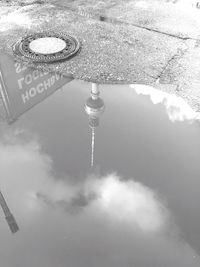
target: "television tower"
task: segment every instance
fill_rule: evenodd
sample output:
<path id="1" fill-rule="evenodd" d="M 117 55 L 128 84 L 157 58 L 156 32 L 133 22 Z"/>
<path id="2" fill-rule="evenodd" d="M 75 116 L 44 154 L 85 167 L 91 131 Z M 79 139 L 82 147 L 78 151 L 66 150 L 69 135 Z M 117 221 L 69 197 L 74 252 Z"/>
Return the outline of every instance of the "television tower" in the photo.
<path id="1" fill-rule="evenodd" d="M 19 229 L 19 228 L 16 222 L 14 217 L 10 211 L 4 198 L 2 193 L 1 192 L 0 190 L 0 204 L 2 208 L 5 215 L 6 220 L 9 226 L 12 233 L 16 233 Z"/>
<path id="2" fill-rule="evenodd" d="M 99 119 L 100 115 L 104 112 L 105 108 L 104 101 L 98 96 L 100 95 L 99 88 L 99 84 L 93 83 L 92 84 L 91 94 L 90 96 L 87 100 L 85 104 L 85 110 L 89 117 L 89 125 L 92 131 L 92 138 L 91 161 L 91 169 L 94 165 L 94 155 L 95 137 L 95 130 L 99 125 Z"/>

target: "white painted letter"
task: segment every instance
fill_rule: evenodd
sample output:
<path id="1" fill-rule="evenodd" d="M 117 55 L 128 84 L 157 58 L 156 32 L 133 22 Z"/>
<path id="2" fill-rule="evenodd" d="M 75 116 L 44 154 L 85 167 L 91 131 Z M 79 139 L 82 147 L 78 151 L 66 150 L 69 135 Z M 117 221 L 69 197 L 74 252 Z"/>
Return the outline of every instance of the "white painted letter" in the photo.
<path id="1" fill-rule="evenodd" d="M 43 84 L 44 84 L 44 87 L 46 91 L 50 86 L 51 88 L 51 80 L 49 78 L 46 82 L 45 80 Z"/>
<path id="2" fill-rule="evenodd" d="M 29 100 L 29 95 L 27 91 L 26 92 L 26 93 L 21 95 L 24 105 L 26 102 L 27 101 Z"/>
<path id="3" fill-rule="evenodd" d="M 22 89 L 22 82 L 24 79 L 24 77 L 23 77 L 19 79 L 18 82 L 19 89 Z"/>
<path id="4" fill-rule="evenodd" d="M 43 84 L 41 83 L 37 85 L 37 91 L 38 93 L 42 93 L 44 90 Z"/>
<path id="5" fill-rule="evenodd" d="M 30 84 L 32 82 L 32 78 L 31 74 L 27 74 L 25 77 L 25 82 L 26 84 Z"/>
<path id="6" fill-rule="evenodd" d="M 29 91 L 29 93 L 30 97 L 34 97 L 35 96 L 37 92 L 35 88 L 33 86 Z"/>

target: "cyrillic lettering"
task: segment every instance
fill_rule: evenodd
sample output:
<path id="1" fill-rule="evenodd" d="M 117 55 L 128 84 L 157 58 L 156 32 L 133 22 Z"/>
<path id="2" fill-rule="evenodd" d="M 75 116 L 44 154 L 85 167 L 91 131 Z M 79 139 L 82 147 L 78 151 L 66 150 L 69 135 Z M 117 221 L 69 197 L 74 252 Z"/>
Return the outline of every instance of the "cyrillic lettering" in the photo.
<path id="1" fill-rule="evenodd" d="M 25 77 L 25 82 L 26 84 L 30 84 L 32 81 L 32 75 L 31 74 L 27 74 Z"/>
<path id="2" fill-rule="evenodd" d="M 35 80 L 39 78 L 39 71 L 38 70 L 34 70 L 32 74 L 33 79 Z"/>
<path id="3" fill-rule="evenodd" d="M 33 86 L 29 91 L 29 93 L 30 97 L 34 97 L 35 96 L 37 92 L 35 88 Z"/>
<path id="4" fill-rule="evenodd" d="M 43 84 L 41 83 L 37 85 L 37 91 L 38 93 L 42 93 L 44 90 Z"/>
<path id="5" fill-rule="evenodd" d="M 26 102 L 27 101 L 29 100 L 29 96 L 28 92 L 24 92 L 26 93 L 21 95 L 24 105 Z"/>
<path id="6" fill-rule="evenodd" d="M 24 79 L 24 77 L 23 77 L 19 79 L 18 78 L 18 83 L 19 89 L 22 89 L 22 82 Z"/>
<path id="7" fill-rule="evenodd" d="M 50 86 L 51 88 L 51 79 L 47 79 L 49 80 L 43 82 L 45 90 L 47 90 Z"/>

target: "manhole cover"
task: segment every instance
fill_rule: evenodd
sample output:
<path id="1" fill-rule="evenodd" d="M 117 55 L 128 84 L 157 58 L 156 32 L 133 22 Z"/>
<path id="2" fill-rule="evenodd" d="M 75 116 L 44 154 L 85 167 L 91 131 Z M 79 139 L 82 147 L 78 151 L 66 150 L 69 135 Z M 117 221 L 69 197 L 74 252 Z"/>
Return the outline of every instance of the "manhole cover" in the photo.
<path id="1" fill-rule="evenodd" d="M 31 35 L 25 37 L 19 40 L 13 47 L 13 52 L 18 56 L 22 56 L 35 62 L 51 63 L 52 62 L 66 59 L 77 53 L 80 48 L 80 44 L 78 40 L 73 36 L 63 33 L 42 32 L 44 33 L 38 33 Z"/>

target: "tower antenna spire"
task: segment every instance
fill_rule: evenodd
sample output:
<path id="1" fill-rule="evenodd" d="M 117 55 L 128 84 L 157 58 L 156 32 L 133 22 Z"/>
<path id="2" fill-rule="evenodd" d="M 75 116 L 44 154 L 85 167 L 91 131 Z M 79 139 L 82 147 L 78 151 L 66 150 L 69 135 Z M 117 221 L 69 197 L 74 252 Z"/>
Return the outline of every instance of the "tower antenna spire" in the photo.
<path id="1" fill-rule="evenodd" d="M 93 168 L 94 164 L 94 152 L 95 138 L 95 128 L 92 128 L 92 146 L 91 161 L 91 168 Z"/>

